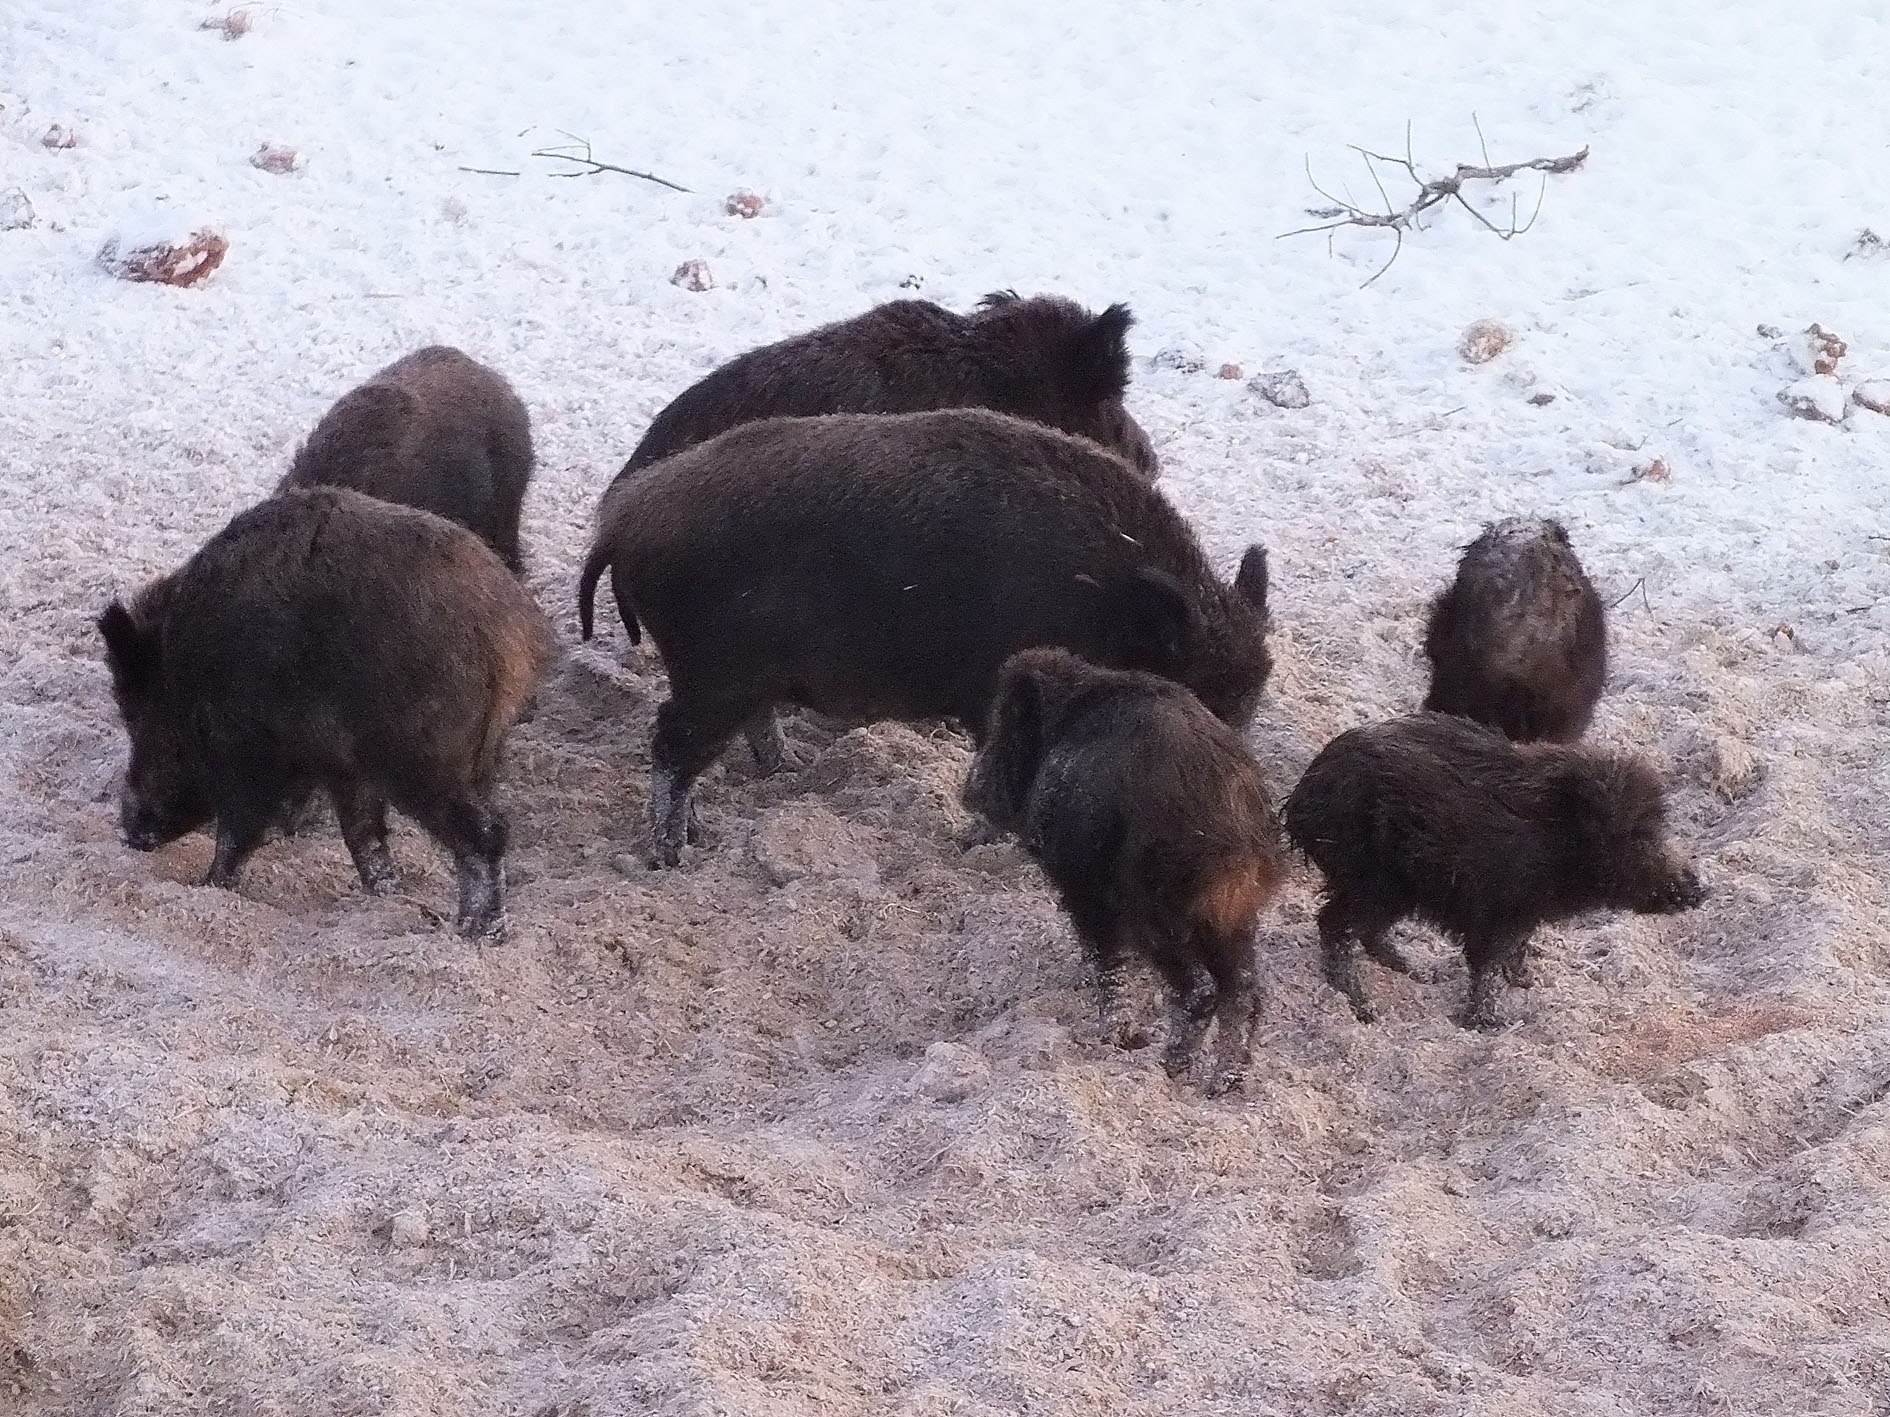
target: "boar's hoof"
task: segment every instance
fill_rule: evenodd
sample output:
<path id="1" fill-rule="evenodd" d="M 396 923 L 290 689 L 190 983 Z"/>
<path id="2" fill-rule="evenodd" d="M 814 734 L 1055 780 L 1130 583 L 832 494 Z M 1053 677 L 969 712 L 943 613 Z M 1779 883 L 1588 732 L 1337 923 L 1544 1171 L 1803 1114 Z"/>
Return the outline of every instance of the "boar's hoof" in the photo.
<path id="1" fill-rule="evenodd" d="M 665 869 L 678 867 L 681 863 L 682 847 L 681 843 L 668 840 L 663 834 L 653 834 L 649 850 L 649 864 L 652 869 Z"/>
<path id="2" fill-rule="evenodd" d="M 1361 1024 L 1375 1024 L 1380 1016 L 1373 1002 L 1362 996 L 1348 999 L 1354 1018 Z"/>
<path id="3" fill-rule="evenodd" d="M 1457 1020 L 1462 1027 L 1481 1032 L 1493 1032 L 1504 1028 L 1504 1021 L 1497 1010 L 1494 999 L 1487 994 L 1479 997 L 1474 996 Z"/>
<path id="4" fill-rule="evenodd" d="M 1519 954 L 1506 961 L 1503 966 L 1503 973 L 1506 983 L 1512 987 L 1528 989 L 1534 987 L 1535 977 L 1531 959 L 1526 954 Z"/>
<path id="5" fill-rule="evenodd" d="M 361 877 L 364 890 L 369 894 L 379 897 L 389 896 L 397 892 L 401 885 L 401 878 L 398 870 L 390 860 L 383 864 L 363 873 Z"/>
<path id="6" fill-rule="evenodd" d="M 1203 1094 L 1210 1098 L 1216 1098 L 1244 1090 L 1246 1077 L 1243 1069 L 1217 1069 L 1203 1085 Z"/>

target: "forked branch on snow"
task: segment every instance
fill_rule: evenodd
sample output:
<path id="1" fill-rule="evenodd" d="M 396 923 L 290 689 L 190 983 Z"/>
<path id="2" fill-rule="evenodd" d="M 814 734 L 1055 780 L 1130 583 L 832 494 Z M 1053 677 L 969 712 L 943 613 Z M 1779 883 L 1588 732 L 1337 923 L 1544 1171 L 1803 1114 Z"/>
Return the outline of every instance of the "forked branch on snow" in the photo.
<path id="1" fill-rule="evenodd" d="M 1571 172 L 1581 167 L 1589 153 L 1588 147 L 1565 157 L 1546 157 L 1502 165 L 1492 165 L 1479 123 L 1473 114 L 1483 158 L 1482 165 L 1458 164 L 1448 176 L 1426 179 L 1419 174 L 1412 154 L 1411 125 L 1407 122 L 1406 147 L 1403 157 L 1384 155 L 1350 144 L 1363 160 L 1386 206 L 1383 212 L 1366 209 L 1332 195 L 1317 183 L 1307 159 L 1307 176 L 1314 189 L 1332 205 L 1308 210 L 1309 215 L 1323 219 L 1320 224 L 1283 233 L 1280 237 L 1329 232 L 1348 226 L 1391 230 L 1396 240 L 1390 259 L 1363 284 L 1369 286 L 1388 270 L 1401 251 L 1404 233 L 1421 229 L 1421 215 L 1439 204 L 1453 200 L 1486 228 L 1506 241 L 1530 229 L 1539 214 L 1546 191 L 1546 174 Z M 1506 225 L 1497 225 L 1467 199 L 1462 188 L 1471 181 L 1500 182 L 1527 169 L 1545 173 L 1535 206 L 1527 222 L 1519 219 L 1519 202 L 1513 193 L 1511 217 Z M 1401 169 L 1418 188 L 1416 196 L 1402 208 L 1394 206 L 1380 175 L 1379 163 Z"/>
<path id="2" fill-rule="evenodd" d="M 573 164 L 578 170 L 559 172 L 551 175 L 566 177 L 594 176 L 606 172 L 613 172 L 658 184 L 679 192 L 688 193 L 690 189 L 651 173 L 632 169 L 594 159 L 590 141 L 564 131 L 564 136 L 572 140 L 570 145 L 533 150 L 530 156 Z"/>

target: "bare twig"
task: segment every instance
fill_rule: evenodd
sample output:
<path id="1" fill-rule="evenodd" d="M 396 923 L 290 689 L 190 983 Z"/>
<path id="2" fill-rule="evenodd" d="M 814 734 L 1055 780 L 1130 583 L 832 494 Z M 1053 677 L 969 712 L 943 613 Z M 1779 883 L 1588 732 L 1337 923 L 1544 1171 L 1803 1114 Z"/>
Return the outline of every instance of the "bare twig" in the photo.
<path id="1" fill-rule="evenodd" d="M 460 165 L 458 171 L 488 175 L 497 175 L 513 177 L 517 177 L 522 175 L 519 171 L 491 169 Z"/>
<path id="2" fill-rule="evenodd" d="M 1652 619 L 1653 614 L 1647 595 L 1643 576 L 1621 596 L 1615 601 L 1610 603 L 1609 608 L 1613 609 L 1632 596 L 1638 589 L 1641 593 L 1644 608 Z"/>
<path id="3" fill-rule="evenodd" d="M 591 143 L 565 131 L 564 136 L 572 139 L 572 145 L 534 150 L 530 156 L 571 163 L 584 170 L 554 173 L 560 177 L 577 177 L 594 176 L 606 172 L 613 172 L 658 184 L 682 193 L 689 193 L 690 189 L 654 174 L 600 161 L 594 158 Z"/>
<path id="4" fill-rule="evenodd" d="M 1473 115 L 1483 160 L 1482 165 L 1458 164 L 1449 176 L 1426 179 L 1417 171 L 1412 148 L 1411 125 L 1407 123 L 1405 154 L 1400 158 L 1348 144 L 1360 156 L 1379 191 L 1386 210 L 1372 211 L 1335 196 L 1314 179 L 1309 158 L 1306 165 L 1309 184 L 1330 205 L 1306 210 L 1319 224 L 1279 234 L 1280 238 L 1333 231 L 1346 226 L 1390 230 L 1396 239 L 1390 259 L 1364 283 L 1367 287 L 1385 273 L 1401 251 L 1404 233 L 1421 229 L 1423 213 L 1444 202 L 1455 201 L 1481 225 L 1505 241 L 1530 230 L 1539 216 L 1546 193 L 1546 175 L 1574 171 L 1587 160 L 1588 147 L 1565 157 L 1547 157 L 1500 165 L 1491 163 L 1479 120 Z M 1474 181 L 1500 182 L 1528 169 L 1545 174 L 1530 219 L 1521 221 L 1519 202 L 1512 193 L 1510 218 L 1506 226 L 1492 221 L 1464 196 L 1464 184 Z M 1418 189 L 1415 197 L 1401 209 L 1394 205 L 1386 190 L 1379 170 L 1380 164 L 1401 169 Z"/>

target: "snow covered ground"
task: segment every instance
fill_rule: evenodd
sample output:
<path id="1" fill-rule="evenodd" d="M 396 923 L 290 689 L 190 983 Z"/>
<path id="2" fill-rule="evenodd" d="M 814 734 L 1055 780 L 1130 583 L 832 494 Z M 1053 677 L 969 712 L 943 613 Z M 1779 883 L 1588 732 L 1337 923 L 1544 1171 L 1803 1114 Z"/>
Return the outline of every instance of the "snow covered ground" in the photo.
<path id="1" fill-rule="evenodd" d="M 1841 0 L 1680 0 L 1663 7 L 1468 0 L 1450 6 L 1054 3 L 625 6 L 316 0 L 254 7 L 234 40 L 188 3 L 46 1 L 0 9 L 0 217 L 32 209 L 0 242 L 0 1409 L 38 1414 L 795 1413 L 1880 1414 L 1890 1410 L 1890 764 L 1888 418 L 1852 403 L 1840 426 L 1790 416 L 1791 345 L 1813 321 L 1849 342 L 1832 396 L 1890 371 L 1890 245 L 1890 156 L 1876 121 L 1890 86 L 1890 18 Z M 658 669 L 609 638 L 577 650 L 571 590 L 595 496 L 665 400 L 735 351 L 912 292 L 960 307 L 997 286 L 1134 305 L 1137 412 L 1165 457 L 1165 485 L 1228 566 L 1252 537 L 1273 548 L 1280 666 L 1254 744 L 1279 791 L 1333 733 L 1416 702 L 1422 607 L 1483 519 L 1528 511 L 1561 516 L 1613 610 L 1615 671 L 1593 735 L 1652 754 L 1673 773 L 1675 822 L 1714 890 L 1700 913 L 1544 931 L 1541 981 L 1494 1038 L 1457 1030 L 1458 961 L 1418 933 L 1437 983 L 1374 978 L 1386 1019 L 1362 1029 L 1317 979 L 1304 874 L 1261 932 L 1271 1000 L 1249 1095 L 1209 1104 L 1097 1042 L 1073 940 L 1014 848 L 953 849 L 962 746 L 919 729 L 795 730 L 818 758 L 796 781 L 756 781 L 737 752 L 701 793 L 709 849 L 661 877 L 612 868 L 637 842 Z M 437 926 L 450 875 L 415 832 L 396 838 L 411 895 L 366 901 L 331 835 L 264 850 L 235 897 L 198 889 L 207 841 L 142 858 L 116 844 L 111 796 L 123 752 L 90 619 L 111 595 L 173 565 L 269 486 L 330 400 L 390 358 L 426 341 L 455 342 L 509 374 L 533 410 L 542 466 L 526 510 L 531 584 L 574 648 L 512 751 L 513 936 L 476 951 Z M 1497 163 L 1592 149 L 1580 171 L 1547 178 L 1538 221 L 1507 243 L 1448 205 L 1397 256 L 1378 231 L 1278 239 L 1323 204 L 1306 177 L 1363 205 L 1380 195 L 1350 145 L 1413 153 L 1426 176 L 1481 159 L 1473 113 Z M 230 241 L 223 267 L 187 291 L 112 280 L 93 259 L 113 233 L 211 224 Z M 530 156 L 573 135 L 688 192 Z M 1511 348 L 1472 367 L 1457 342 L 1473 319 L 1507 325 Z M 1476 198 L 1500 226 L 1543 189 L 1530 174 Z M 1247 379 L 1291 368 L 1312 401 L 1276 409 Z M 249 164 L 265 142 L 298 152 L 288 174 Z M 670 283 L 687 260 L 707 262 L 712 290 Z M 741 188 L 767 199 L 754 221 L 723 210 Z"/>

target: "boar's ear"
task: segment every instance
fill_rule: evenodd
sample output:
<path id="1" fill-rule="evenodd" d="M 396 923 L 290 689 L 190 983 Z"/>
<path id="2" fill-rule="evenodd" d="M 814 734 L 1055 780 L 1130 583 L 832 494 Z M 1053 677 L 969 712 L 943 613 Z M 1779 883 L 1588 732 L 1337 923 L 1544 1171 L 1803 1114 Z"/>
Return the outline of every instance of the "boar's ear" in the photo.
<path id="1" fill-rule="evenodd" d="M 158 668 L 158 648 L 155 637 L 142 632 L 121 602 L 114 600 L 98 618 L 96 624 L 105 642 L 107 661 L 116 687 L 123 693 L 136 693 L 151 682 Z"/>
<path id="2" fill-rule="evenodd" d="M 1242 559 L 1234 582 L 1234 588 L 1246 601 L 1263 614 L 1267 612 L 1267 600 L 1269 584 L 1267 551 L 1261 544 L 1256 543 L 1249 546 Z"/>
<path id="3" fill-rule="evenodd" d="M 1066 375 L 1072 394 L 1078 403 L 1099 403 L 1122 398 L 1129 384 L 1130 365 L 1125 336 L 1134 319 L 1126 304 L 1116 303 L 1076 330 L 1065 350 Z"/>
<path id="4" fill-rule="evenodd" d="M 1029 664 L 1013 658 L 1002 671 L 977 758 L 963 794 L 964 803 L 1004 829 L 1013 829 L 1022 818 L 1043 750 L 1043 693 L 1037 670 Z"/>
<path id="5" fill-rule="evenodd" d="M 1129 666 L 1168 675 L 1185 663 L 1197 639 L 1196 610 L 1179 582 L 1165 571 L 1144 567 L 1123 583 L 1112 598 L 1119 653 Z"/>

